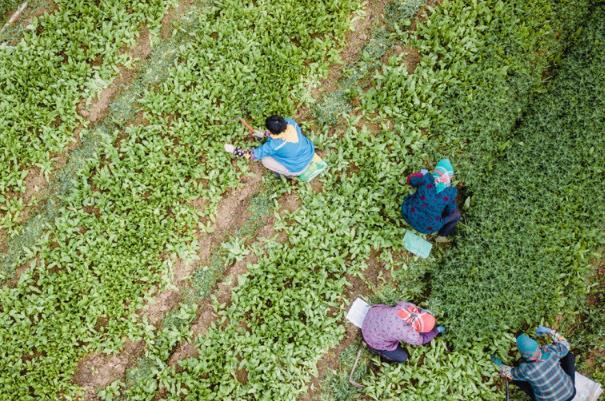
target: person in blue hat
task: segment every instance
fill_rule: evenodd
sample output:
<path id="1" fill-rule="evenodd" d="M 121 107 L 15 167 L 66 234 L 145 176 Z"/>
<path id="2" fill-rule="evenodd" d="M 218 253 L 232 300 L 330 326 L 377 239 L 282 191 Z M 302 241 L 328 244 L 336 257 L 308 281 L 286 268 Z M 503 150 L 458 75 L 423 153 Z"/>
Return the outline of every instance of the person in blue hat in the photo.
<path id="1" fill-rule="evenodd" d="M 438 162 L 434 171 L 430 173 L 426 170 L 410 174 L 407 178 L 407 183 L 416 189 L 416 192 L 406 197 L 401 207 L 401 212 L 406 222 L 419 232 L 429 234 L 437 232 L 441 236 L 448 236 L 454 233 L 455 227 L 461 216 L 456 203 L 457 189 L 451 185 L 454 174 L 453 166 L 448 159 L 443 159 Z"/>
<path id="2" fill-rule="evenodd" d="M 575 357 L 570 351 L 569 343 L 558 333 L 554 330 L 540 325 L 536 330 L 536 335 L 541 336 L 547 335 L 551 337 L 552 344 L 541 346 L 533 339 L 523 332 L 516 337 L 517 348 L 524 359 L 517 367 L 506 366 L 499 358 L 492 356 L 492 361 L 498 366 L 500 375 L 510 380 L 527 394 L 533 401 L 571 401 L 575 396 Z"/>

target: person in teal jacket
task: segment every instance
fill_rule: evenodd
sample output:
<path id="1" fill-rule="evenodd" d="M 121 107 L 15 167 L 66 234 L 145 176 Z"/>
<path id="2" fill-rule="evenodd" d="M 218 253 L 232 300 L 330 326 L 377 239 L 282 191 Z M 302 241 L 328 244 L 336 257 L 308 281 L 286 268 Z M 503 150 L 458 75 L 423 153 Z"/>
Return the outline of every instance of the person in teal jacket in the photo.
<path id="1" fill-rule="evenodd" d="M 292 118 L 284 118 L 280 116 L 273 115 L 266 119 L 267 132 L 257 132 L 253 135 L 259 139 L 268 138 L 262 145 L 252 149 L 241 149 L 229 144 L 225 144 L 225 150 L 233 154 L 237 157 L 244 157 L 248 159 L 260 161 L 266 168 L 278 174 L 288 177 L 294 177 L 302 174 L 311 163 L 315 153 L 315 149 L 313 143 L 303 134 L 299 125 Z"/>

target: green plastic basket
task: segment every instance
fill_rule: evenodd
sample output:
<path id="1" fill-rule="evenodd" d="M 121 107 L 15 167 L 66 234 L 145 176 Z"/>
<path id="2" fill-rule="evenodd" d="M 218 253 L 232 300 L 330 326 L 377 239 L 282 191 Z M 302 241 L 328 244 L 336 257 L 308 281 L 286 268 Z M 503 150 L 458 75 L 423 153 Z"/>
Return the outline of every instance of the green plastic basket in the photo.
<path id="1" fill-rule="evenodd" d="M 327 163 L 316 154 L 315 154 L 313 159 L 311 163 L 297 178 L 301 181 L 307 183 L 311 181 L 320 174 L 326 170 L 328 166 Z"/>
<path id="2" fill-rule="evenodd" d="M 430 254 L 432 248 L 432 244 L 421 237 L 407 230 L 403 240 L 405 248 L 412 253 L 422 258 L 427 258 Z"/>

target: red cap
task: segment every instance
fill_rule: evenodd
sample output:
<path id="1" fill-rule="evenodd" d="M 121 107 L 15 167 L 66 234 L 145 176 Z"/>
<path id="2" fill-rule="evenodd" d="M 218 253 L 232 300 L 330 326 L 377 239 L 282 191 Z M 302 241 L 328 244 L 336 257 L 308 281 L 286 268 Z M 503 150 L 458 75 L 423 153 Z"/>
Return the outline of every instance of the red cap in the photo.
<path id="1" fill-rule="evenodd" d="M 426 333 L 432 331 L 436 324 L 435 318 L 429 313 L 415 306 L 410 305 L 404 308 L 400 308 L 397 312 L 397 315 L 404 320 L 414 328 L 414 330 L 420 333 Z"/>

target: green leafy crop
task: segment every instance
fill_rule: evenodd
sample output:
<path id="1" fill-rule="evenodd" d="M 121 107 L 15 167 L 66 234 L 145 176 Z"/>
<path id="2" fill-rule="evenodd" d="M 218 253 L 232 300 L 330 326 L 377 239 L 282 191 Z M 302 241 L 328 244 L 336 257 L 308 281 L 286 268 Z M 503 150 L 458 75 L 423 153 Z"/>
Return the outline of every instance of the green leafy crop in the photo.
<path id="1" fill-rule="evenodd" d="M 168 280 L 174 256 L 191 252 L 196 228 L 209 223 L 221 196 L 227 188 L 236 186 L 243 169 L 233 164 L 222 149 L 222 142 L 245 138 L 235 120 L 236 115 L 250 115 L 256 121 L 271 112 L 291 113 L 304 90 L 303 83 L 326 70 L 328 61 L 336 56 L 335 50 L 358 2 L 345 0 L 276 2 L 227 0 L 204 5 L 195 30 L 179 33 L 190 38 L 178 47 L 178 57 L 164 82 L 148 89 L 139 103 L 143 124 L 130 124 L 110 132 L 96 134 L 104 140 L 96 154 L 74 179 L 75 188 L 64 196 L 52 227 L 22 262 L 27 268 L 14 288 L 3 287 L 0 291 L 0 341 L 2 345 L 0 364 L 0 399 L 38 400 L 75 397 L 81 390 L 71 381 L 78 361 L 89 352 L 118 350 L 126 336 L 141 336 L 143 328 L 136 322 L 135 315 L 150 291 Z M 81 2 L 65 2 L 63 19 L 75 27 L 88 21 L 80 14 Z M 191 204 L 196 198 L 206 201 L 207 209 L 199 213 Z M 119 21 L 134 31 L 139 22 L 124 16 Z M 100 2 L 118 13 L 126 2 Z M 118 28 L 109 25 L 94 32 L 98 36 Z M 75 81 L 66 78 L 62 84 L 79 87 Z M 86 49 L 75 46 L 74 52 L 88 54 Z M 148 9 L 136 3 L 126 9 Z M 30 101 L 19 107 L 33 107 Z M 68 45 L 79 42 L 65 40 Z M 68 104 L 74 106 L 75 97 Z"/>
<path id="2" fill-rule="evenodd" d="M 509 139 L 510 147 L 485 175 L 474 180 L 470 188 L 474 195 L 463 236 L 435 276 L 433 302 L 447 313 L 459 345 L 490 338 L 499 331 L 527 328 L 543 319 L 552 323 L 556 315 L 561 314 L 567 324 L 574 322 L 574 316 L 586 309 L 585 300 L 590 287 L 586 279 L 590 272 L 589 265 L 592 252 L 599 243 L 605 222 L 604 195 L 598 188 L 602 185 L 605 153 L 603 94 L 605 90 L 605 75 L 602 70 L 605 52 L 605 27 L 601 12 L 595 12 L 590 24 L 579 31 L 578 38 L 544 95 L 536 96 L 519 122 L 519 127 Z"/>
<path id="3" fill-rule="evenodd" d="M 92 98 L 100 89 L 109 84 L 116 73 L 117 65 L 128 63 L 128 58 L 121 49 L 134 44 L 142 26 L 158 27 L 160 19 L 171 0 L 139 0 L 128 2 L 113 0 L 99 2 L 63 0 L 55 0 L 53 6 L 54 10 L 33 19 L 27 27 L 21 40 L 16 45 L 0 44 L 0 172 L 0 227 L 12 233 L 18 231 L 22 213 L 27 204 L 23 199 L 28 171 L 35 168 L 47 179 L 53 170 L 53 159 L 75 139 L 74 129 L 87 123 L 77 112 L 77 106 L 83 98 Z"/>

